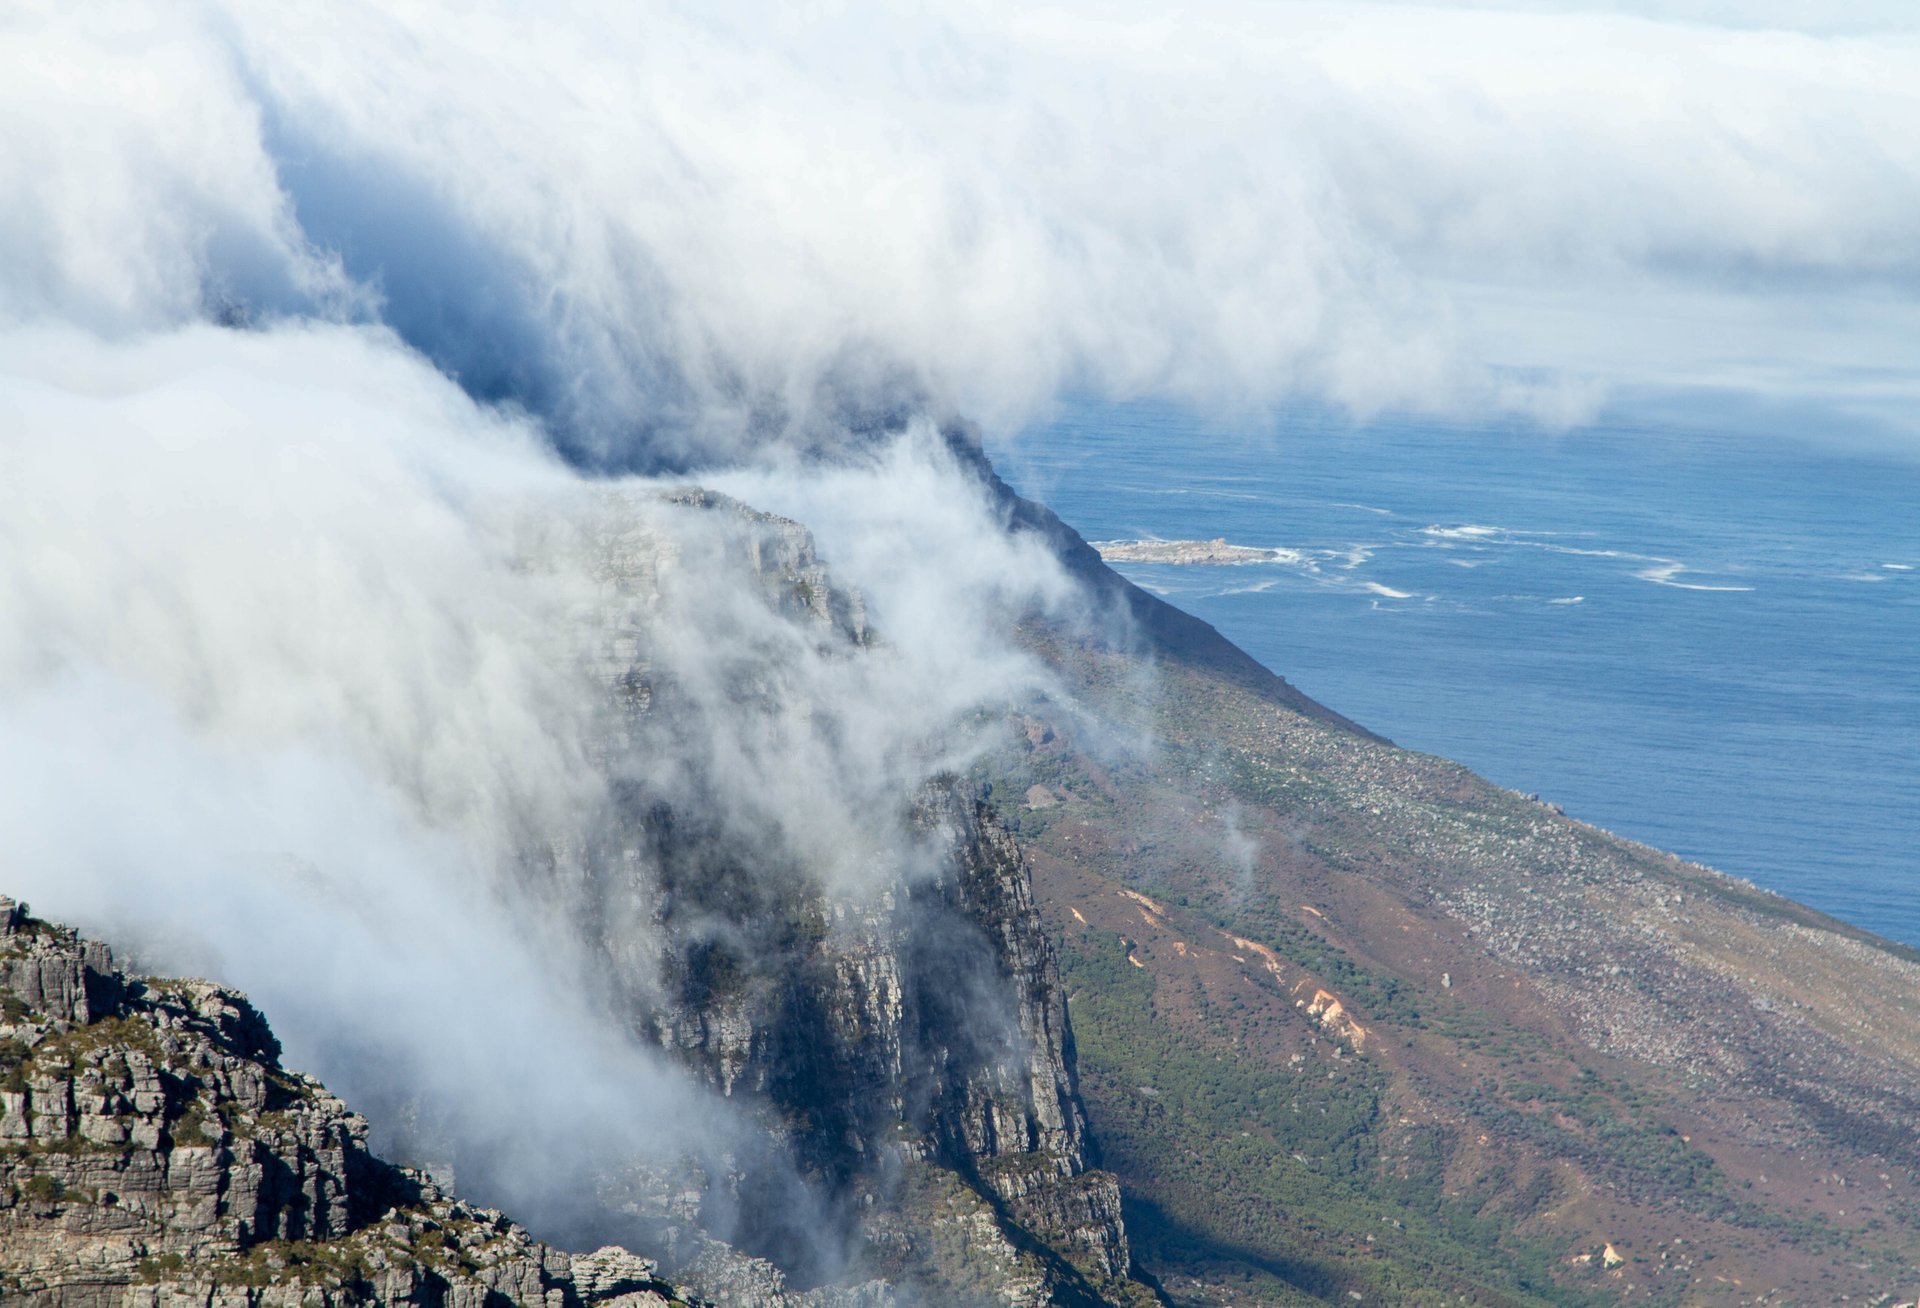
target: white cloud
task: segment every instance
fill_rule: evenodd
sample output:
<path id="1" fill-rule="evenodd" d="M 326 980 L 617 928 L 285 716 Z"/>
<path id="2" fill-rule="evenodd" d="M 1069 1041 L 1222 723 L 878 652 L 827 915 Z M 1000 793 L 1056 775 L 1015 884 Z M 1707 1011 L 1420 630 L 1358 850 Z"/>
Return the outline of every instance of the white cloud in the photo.
<path id="1" fill-rule="evenodd" d="M 177 320 L 220 296 L 268 309 L 356 313 L 330 259 L 383 299 L 383 317 L 482 397 L 510 397 L 563 420 L 578 449 L 614 457 L 736 450 L 843 405 L 923 398 L 1008 426 L 1071 390 L 1259 405 L 1304 395 L 1369 408 L 1561 405 L 1582 392 L 1580 357 L 1550 346 L 1516 359 L 1475 287 L 1505 294 L 1710 291 L 1730 303 L 1810 296 L 1829 321 L 1920 272 L 1920 34 L 1884 7 L 1839 22 L 1800 5 L 1437 6 L 1212 3 L 1189 8 L 969 4 L 907 14 L 878 6 L 466 5 L 231 6 L 166 3 L 28 8 L 5 26 L 1 225 L 15 252 L 0 273 L 8 309 L 112 326 Z M 1760 367 L 1790 361 L 1802 339 L 1786 328 L 1755 346 Z M 1548 369 L 1546 391 L 1521 395 L 1487 365 Z"/>
<path id="2" fill-rule="evenodd" d="M 146 966 L 200 970 L 250 991 L 287 1042 L 291 1061 L 364 1106 L 417 1095 L 510 1175 L 529 1212 L 577 1185 L 578 1168 L 624 1149 L 651 1156 L 730 1141 L 727 1117 L 662 1060 L 606 1023 L 591 954 L 577 943 L 582 891 L 563 874 L 535 875 L 526 852 L 581 829 L 603 801 L 604 780 L 589 756 L 598 691 L 581 668 L 577 617 L 596 597 L 590 576 L 526 566 L 516 524 L 588 493 L 543 450 L 530 426 L 482 409 L 380 329 L 289 325 L 267 333 L 194 327 L 121 341 L 39 327 L 0 338 L 0 858 L 10 892 L 138 951 Z"/>
<path id="3" fill-rule="evenodd" d="M 332 269 L 306 252 L 258 132 L 258 107 L 236 76 L 232 57 L 175 6 L 29 4 L 11 6 L 0 22 L 0 248 L 0 319 L 43 318 L 117 331 L 148 327 L 196 316 L 222 295 L 279 308 L 340 293 Z"/>

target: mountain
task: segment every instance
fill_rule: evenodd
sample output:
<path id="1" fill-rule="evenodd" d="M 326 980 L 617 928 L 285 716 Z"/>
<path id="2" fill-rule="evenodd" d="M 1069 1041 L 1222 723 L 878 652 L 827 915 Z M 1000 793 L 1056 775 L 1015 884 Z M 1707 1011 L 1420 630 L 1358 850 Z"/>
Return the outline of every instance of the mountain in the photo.
<path id="1" fill-rule="evenodd" d="M 842 1166 L 841 1183 L 863 1185 L 862 1255 L 836 1287 L 800 1291 L 770 1262 L 734 1251 L 691 1225 L 650 1227 L 694 1292 L 661 1279 L 657 1263 L 612 1246 L 574 1257 L 538 1242 L 503 1215 L 451 1197 L 426 1173 L 390 1165 L 367 1148 L 368 1124 L 312 1079 L 285 1068 L 268 1022 L 241 994 L 207 982 L 126 976 L 106 945 L 35 918 L 11 899 L 0 910 L 0 1296 L 50 1308 L 208 1303 L 248 1305 L 483 1305 L 487 1308 L 643 1308 L 687 1301 L 750 1305 L 890 1305 L 899 1286 L 941 1303 L 1148 1303 L 1152 1295 L 1132 1280 L 1117 1184 L 1089 1166 L 1090 1147 L 1052 955 L 1032 907 L 1026 865 L 1009 837 L 948 786 L 930 794 L 921 818 L 957 842 L 957 873 L 923 892 L 952 934 L 976 948 L 936 961 L 915 955 L 930 939 L 874 922 L 854 950 L 821 955 L 760 1013 L 744 991 L 680 1010 L 684 1053 L 791 1116 L 784 1125 L 817 1167 Z M 982 1014 L 952 1010 L 954 997 L 1009 1004 L 1023 1038 L 1007 1050 L 981 1047 Z"/>
<path id="2" fill-rule="evenodd" d="M 3 1196 L 9 1196 L 0 1263 L 13 1295 L 52 1305 L 199 1303 L 544 1305 L 695 1300 L 754 1306 L 1149 1304 L 1152 1290 L 1134 1278 L 1117 1182 L 1096 1166 L 1053 947 L 1040 926 L 1023 852 L 959 777 L 937 773 L 895 798 L 897 817 L 864 836 L 859 880 L 830 886 L 830 870 L 795 857 L 792 840 L 741 814 L 741 782 L 701 766 L 689 734 L 784 725 L 797 698 L 796 659 L 815 656 L 837 667 L 879 657 L 857 596 L 837 587 L 801 526 L 701 490 L 604 498 L 579 521 L 530 523 L 529 568 L 587 556 L 596 585 L 579 641 L 604 703 L 593 744 L 613 782 L 582 828 L 528 837 L 517 885 L 557 904 L 587 963 L 606 1030 L 671 1059 L 706 1117 L 679 1123 L 707 1154 L 686 1157 L 670 1125 L 650 1152 L 567 1160 L 556 1183 L 525 1173 L 555 1168 L 462 1116 L 463 1104 L 368 1076 L 357 1099 L 419 1170 L 395 1168 L 368 1149 L 368 1126 L 314 1081 L 284 1069 L 265 1019 L 239 994 L 207 983 L 122 975 L 105 947 L 7 908 L 0 986 L 7 990 Z M 683 665 L 658 656 L 678 586 L 690 576 L 708 589 L 725 577 L 729 603 L 683 618 L 734 624 L 707 644 L 696 687 Z M 660 1256 L 672 1284 L 619 1248 L 572 1259 L 450 1191 L 513 1201 L 541 1234 L 583 1250 L 614 1242 Z M 628 1115 L 668 1117 L 636 1083 Z M 489 978 L 473 976 L 474 1002 L 485 1003 Z M 550 1050 L 553 1077 L 573 1072 Z"/>
<path id="3" fill-rule="evenodd" d="M 32 1305 L 580 1305 L 703 1301 L 770 1308 L 927 1305 L 1818 1303 L 1913 1295 L 1920 1236 L 1913 1164 L 1920 1138 L 1920 956 L 1716 872 L 1610 836 L 1442 760 L 1404 751 L 1311 700 L 1198 621 L 1128 584 L 1052 513 L 1013 494 L 958 429 L 947 443 L 1015 534 L 1043 543 L 1093 601 L 1086 621 L 1029 614 L 1010 633 L 1051 672 L 968 776 L 942 769 L 937 750 L 828 779 L 866 792 L 866 831 L 824 821 L 814 845 L 755 796 L 792 783 L 784 749 L 888 650 L 800 525 L 704 491 L 608 492 L 579 520 L 528 526 L 530 570 L 586 559 L 590 603 L 555 652 L 590 669 L 600 706 L 589 744 L 609 783 L 573 829 L 527 831 L 514 890 L 563 926 L 607 1035 L 668 1062 L 730 1133 L 704 1154 L 598 1152 L 533 1169 L 492 1124 L 403 1081 L 360 1078 L 351 1096 L 409 1168 L 382 1161 L 363 1122 L 316 1082 L 284 1067 L 267 1019 L 231 989 L 122 973 L 106 949 L 7 905 L 0 913 L 0 1291 Z M 684 1128 L 636 1096 L 632 1117 Z M 533 1233 L 455 1193 L 508 1207 Z"/>
<path id="4" fill-rule="evenodd" d="M 1920 954 L 1743 882 L 1598 830 L 1441 759 L 1401 750 L 1312 703 L 1205 627 L 1114 575 L 1048 510 L 1018 498 L 981 465 L 1012 530 L 1041 534 L 1125 620 L 1130 635 L 1105 639 L 1029 621 L 1025 639 L 1056 668 L 1061 692 L 1028 705 L 1018 740 L 982 777 L 1031 854 L 1041 914 L 1060 942 L 1089 1113 L 1123 1189 L 1137 1256 L 1177 1303 L 1836 1303 L 1920 1298 Z"/>
<path id="5" fill-rule="evenodd" d="M 602 862 L 588 871 L 603 886 L 651 869 L 623 894 L 639 901 L 659 956 L 635 959 L 618 931 L 598 941 L 601 970 L 613 979 L 617 1015 L 719 1096 L 749 1104 L 775 1168 L 739 1156 L 691 1212 L 643 1189 L 620 1202 L 657 1217 L 620 1234 L 661 1248 L 688 1280 L 730 1301 L 742 1292 L 734 1271 L 714 1280 L 705 1228 L 724 1210 L 728 1237 L 834 1302 L 832 1285 L 888 1284 L 950 1304 L 1146 1303 L 1151 1293 L 1133 1279 L 1117 1184 L 1096 1166 L 1052 944 L 1040 928 L 1024 853 L 958 776 L 936 774 L 899 799 L 897 829 L 874 841 L 861 884 L 830 886 L 827 870 L 795 861 L 789 838 L 727 816 L 739 807 L 737 779 L 697 771 L 671 780 L 624 779 L 594 824 Z M 602 560 L 598 668 L 615 711 L 601 747 L 610 758 L 705 757 L 687 738 L 756 719 L 778 724 L 822 692 L 793 679 L 780 654 L 729 631 L 710 638 L 705 692 L 654 657 L 688 545 L 663 550 L 648 534 L 650 503 L 615 498 L 589 548 Z M 703 490 L 667 494 L 669 514 L 696 519 L 714 551 L 692 571 L 707 584 L 723 569 L 746 573 L 785 640 L 796 634 L 826 661 L 856 662 L 884 655 L 884 637 L 868 630 L 860 597 L 837 584 L 803 526 Z"/>

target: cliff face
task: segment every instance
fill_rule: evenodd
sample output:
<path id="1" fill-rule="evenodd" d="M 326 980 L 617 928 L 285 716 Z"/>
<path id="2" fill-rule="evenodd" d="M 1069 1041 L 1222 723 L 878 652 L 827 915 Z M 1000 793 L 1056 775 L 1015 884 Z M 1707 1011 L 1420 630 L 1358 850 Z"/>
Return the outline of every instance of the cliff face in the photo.
<path id="1" fill-rule="evenodd" d="M 1020 1224 L 1043 1238 L 1099 1283 L 1125 1279 L 1131 1266 L 1117 1183 L 1108 1173 L 1089 1170 L 1094 1148 L 1078 1086 L 1073 1037 L 1056 961 L 1033 901 L 1032 873 L 1015 839 L 976 803 L 960 800 L 951 788 L 938 792 L 937 820 L 958 851 L 953 876 L 919 890 L 934 925 L 910 943 L 926 1079 L 937 1089 L 927 1131 L 937 1159 L 974 1178 Z M 1006 1008 L 1001 1040 L 955 1042 L 954 1035 L 978 1029 L 969 1007 L 996 998 Z M 985 948 L 966 948 L 970 925 Z"/>
<path id="2" fill-rule="evenodd" d="M 556 657 L 578 660 L 599 683 L 604 709 L 592 745 L 607 795 L 571 829 L 534 832 L 519 873 L 581 939 L 610 1024 L 663 1049 L 753 1128 L 685 1170 L 621 1157 L 579 1178 L 565 1214 L 541 1214 L 544 1235 L 591 1243 L 612 1236 L 661 1256 L 682 1292 L 748 1308 L 924 1303 L 1022 1305 L 1149 1302 L 1134 1280 L 1116 1180 L 1096 1167 L 1055 956 L 1036 914 L 1029 867 L 1014 841 L 964 782 L 888 761 L 874 777 L 802 778 L 754 768 L 845 735 L 832 704 L 860 690 L 866 661 L 886 658 L 858 596 L 835 586 L 804 528 L 701 490 L 640 498 L 613 494 L 583 519 L 530 525 L 527 564 L 591 576 L 575 633 L 556 635 Z M 0 1269 L 49 1304 L 303 1303 L 534 1304 L 557 1308 L 675 1292 L 629 1254 L 574 1259 L 369 1153 L 366 1125 L 314 1082 L 280 1068 L 274 1036 L 241 996 L 205 983 L 123 979 L 103 948 L 11 913 L 3 977 L 20 1002 L 0 1132 L 14 1140 Z M 445 1125 L 431 1102 L 377 1104 L 397 1143 L 449 1182 L 510 1194 L 484 1141 Z"/>
<path id="3" fill-rule="evenodd" d="M 837 1282 L 906 1287 L 929 1302 L 1011 1304 L 1148 1302 L 1147 1290 L 1129 1279 L 1131 1260 L 1115 1178 L 1090 1166 L 1094 1148 L 1077 1085 L 1072 1038 L 1056 964 L 1032 902 L 1031 873 L 1010 836 L 956 786 L 931 787 L 914 815 L 929 839 L 951 852 L 939 872 L 890 889 L 866 912 L 843 911 L 805 947 L 748 958 L 703 956 L 704 969 L 734 978 L 726 988 L 691 987 L 654 1019 L 678 1056 L 725 1093 L 769 1109 L 770 1127 L 829 1196 L 848 1258 Z M 799 1291 L 696 1237 L 671 1261 L 683 1279 L 726 1303 L 841 1303 L 841 1290 Z M 754 1177 L 736 1177 L 728 1197 L 786 1266 L 807 1266 L 779 1244 L 777 1215 L 755 1209 Z M 831 916 L 821 903 L 802 899 L 799 917 Z"/>
<path id="4" fill-rule="evenodd" d="M 277 1039 L 243 996 L 206 982 L 126 978 L 105 946 L 31 918 L 9 900 L 0 904 L 0 1299 L 59 1308 L 146 1308 L 191 1303 L 268 1308 L 376 1304 L 639 1308 L 682 1301 L 651 1263 L 616 1248 L 574 1257 L 541 1244 L 501 1215 L 451 1198 L 423 1174 L 384 1163 L 367 1149 L 367 1124 L 311 1079 L 281 1067 Z M 838 1178 L 860 1250 L 837 1284 L 801 1290 L 773 1265 L 686 1229 L 667 1229 L 662 1250 L 717 1304 L 890 1305 L 897 1284 L 954 1304 L 1136 1301 L 1116 1181 L 1087 1167 L 1091 1150 L 1054 959 L 1033 909 L 1029 871 L 1010 837 L 950 786 L 931 791 L 918 818 L 955 852 L 946 874 L 913 887 L 903 901 L 812 950 L 810 967 L 707 1004 L 682 1003 L 662 1029 L 680 1032 L 680 1056 L 735 1094 L 763 1098 L 785 1140 Z"/>
<path id="5" fill-rule="evenodd" d="M 869 850 L 854 884 L 829 885 L 816 868 L 778 866 L 784 856 L 749 824 L 714 820 L 730 806 L 716 778 L 680 773 L 669 786 L 630 786 L 606 822 L 622 867 L 648 869 L 644 899 L 660 956 L 622 961 L 610 939 L 608 959 L 633 1021 L 722 1094 L 754 1104 L 841 1222 L 853 1280 L 866 1275 L 918 1283 L 950 1302 L 966 1261 L 991 1264 L 1026 1290 L 995 1294 L 1005 1304 L 1136 1296 L 1116 1182 L 1091 1167 L 1094 1153 L 1076 1083 L 1072 1038 L 1054 958 L 1033 903 L 1030 870 L 1012 838 L 957 778 L 933 780 L 903 809 L 895 833 Z M 595 546 L 603 560 L 602 646 L 594 662 L 620 709 L 605 748 L 616 773 L 621 759 L 660 756 L 703 725 L 701 690 L 662 674 L 653 650 L 661 612 L 673 613 L 680 559 L 620 512 Z M 803 527 L 700 491 L 675 500 L 716 520 L 719 552 L 758 577 L 766 605 L 828 661 L 878 657 L 859 597 L 834 586 Z M 802 695 L 740 641 L 714 643 L 730 721 L 757 711 L 775 730 Z M 786 1232 L 750 1176 L 724 1186 L 748 1244 L 802 1269 L 821 1232 Z M 960 1190 L 917 1215 L 901 1196 L 932 1193 L 915 1176 L 944 1173 Z M 926 1254 L 942 1242 L 963 1252 L 958 1261 Z"/>
<path id="6" fill-rule="evenodd" d="M 661 1308 L 682 1301 L 646 1261 L 614 1248 L 577 1258 L 542 1245 L 502 1216 L 452 1199 L 421 1175 L 388 1165 L 367 1151 L 366 1124 L 317 1083 L 280 1066 L 277 1040 L 243 996 L 205 982 L 140 980 L 119 973 L 106 946 L 31 918 L 11 899 L 0 902 L 0 1302 L 50 1308 L 154 1308 L 188 1304 L 240 1308 L 328 1308 L 373 1304 L 495 1308 Z"/>

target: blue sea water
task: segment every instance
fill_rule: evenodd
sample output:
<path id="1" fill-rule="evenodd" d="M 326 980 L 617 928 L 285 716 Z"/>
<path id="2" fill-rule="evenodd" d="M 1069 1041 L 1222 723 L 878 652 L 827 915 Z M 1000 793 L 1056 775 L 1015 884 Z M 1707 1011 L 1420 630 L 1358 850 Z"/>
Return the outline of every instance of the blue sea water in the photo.
<path id="1" fill-rule="evenodd" d="M 1564 435 L 1383 420 L 1362 427 L 1305 414 L 1249 429 L 1211 425 L 1170 407 L 1085 407 L 989 449 L 1006 477 L 1024 493 L 1043 500 L 1089 539 L 1212 539 L 1295 551 L 1284 562 L 1219 566 L 1124 565 L 1126 575 L 1207 621 L 1315 698 L 1405 746 L 1458 759 L 1494 781 L 1562 804 L 1569 814 L 1731 872 L 1887 936 L 1920 946 L 1920 464 L 1762 432 L 1667 420 L 1609 423 Z"/>

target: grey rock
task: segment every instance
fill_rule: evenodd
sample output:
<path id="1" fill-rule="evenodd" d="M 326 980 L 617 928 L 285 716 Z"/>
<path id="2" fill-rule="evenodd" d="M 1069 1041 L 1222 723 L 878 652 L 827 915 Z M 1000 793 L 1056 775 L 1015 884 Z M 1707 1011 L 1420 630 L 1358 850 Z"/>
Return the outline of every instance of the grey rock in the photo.
<path id="1" fill-rule="evenodd" d="M 0 982 L 11 999 L 0 1027 L 0 1114 L 9 1143 L 0 1149 L 0 1302 L 39 1308 L 373 1308 L 583 1308 L 616 1303 L 628 1308 L 685 1302 L 647 1260 L 610 1248 L 586 1258 L 579 1277 L 569 1256 L 540 1244 L 505 1218 L 446 1195 L 422 1175 L 391 1166 L 366 1150 L 366 1124 L 315 1081 L 282 1068 L 272 1031 L 242 995 L 202 981 L 131 980 L 117 971 L 104 947 L 28 916 L 22 906 L 0 897 Z"/>
<path id="2" fill-rule="evenodd" d="M 1047 1303 L 1069 1278 L 1083 1299 L 1129 1278 L 1130 1255 L 1113 1178 L 1092 1170 L 1093 1147 L 1077 1085 L 1064 993 L 1033 902 L 1030 870 L 1014 839 L 958 778 L 937 778 L 906 806 L 899 826 L 912 855 L 858 896 L 824 890 L 803 868 L 768 869 L 766 848 L 707 817 L 729 806 L 691 780 L 679 796 L 649 794 L 605 824 L 650 876 L 648 933 L 666 953 L 622 960 L 619 940 L 606 941 L 606 974 L 625 979 L 636 1028 L 651 1030 L 660 1043 L 721 1093 L 757 1106 L 775 1137 L 825 1193 L 824 1213 L 845 1223 L 837 1238 L 855 1252 L 871 1238 L 864 1215 L 878 1210 L 897 1226 L 899 1169 L 917 1163 L 943 1169 L 981 1200 L 950 1233 L 961 1246 L 976 1231 L 997 1258 L 1038 1242 L 1062 1255 L 1036 1276 L 1033 1294 L 1001 1301 Z M 606 757 L 670 755 L 697 710 L 648 658 L 648 614 L 672 588 L 673 548 L 648 532 L 648 513 L 616 503 L 598 540 L 606 632 L 594 665 L 621 709 L 605 744 Z M 708 513 L 734 564 L 759 579 L 769 605 L 835 657 L 858 659 L 885 637 L 869 631 L 860 598 L 838 586 L 803 527 L 703 491 L 684 491 L 671 503 Z M 662 1250 L 674 1275 L 727 1303 L 801 1303 L 782 1285 L 745 1286 L 772 1265 L 736 1262 L 704 1245 L 700 1258 Z M 779 695 L 765 696 L 752 660 L 740 659 L 741 691 L 727 711 L 787 712 Z M 753 1177 L 732 1178 L 727 1207 L 745 1213 L 747 1227 L 776 1228 L 783 1214 L 756 1210 Z M 920 1285 L 921 1298 L 942 1302 L 952 1285 Z"/>

